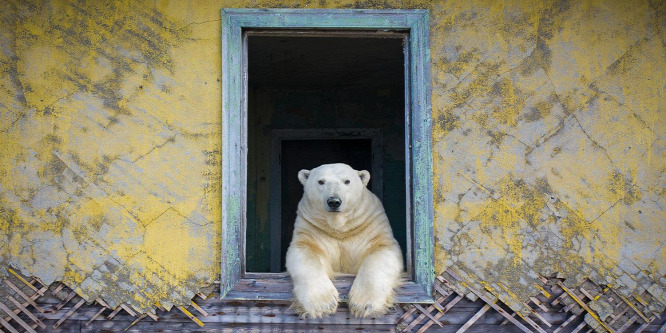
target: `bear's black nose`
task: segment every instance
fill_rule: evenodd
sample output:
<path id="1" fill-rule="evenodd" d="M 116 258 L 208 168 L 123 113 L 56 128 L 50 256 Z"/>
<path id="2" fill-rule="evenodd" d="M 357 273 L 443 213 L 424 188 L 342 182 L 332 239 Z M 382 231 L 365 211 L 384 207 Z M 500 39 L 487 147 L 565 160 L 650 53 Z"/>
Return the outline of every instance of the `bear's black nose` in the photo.
<path id="1" fill-rule="evenodd" d="M 339 208 L 341 206 L 342 202 L 340 198 L 338 197 L 329 197 L 327 201 L 327 204 L 330 208 L 335 209 Z"/>

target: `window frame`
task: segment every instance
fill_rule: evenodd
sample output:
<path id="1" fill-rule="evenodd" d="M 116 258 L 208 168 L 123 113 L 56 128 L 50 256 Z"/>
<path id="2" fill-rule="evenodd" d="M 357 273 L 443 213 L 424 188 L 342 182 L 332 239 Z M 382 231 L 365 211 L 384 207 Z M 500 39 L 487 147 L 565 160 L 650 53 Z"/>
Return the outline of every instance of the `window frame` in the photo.
<path id="1" fill-rule="evenodd" d="M 406 282 L 397 293 L 397 301 L 401 303 L 433 303 L 434 257 L 431 132 L 429 31 L 427 10 L 375 10 L 353 9 L 345 10 L 323 9 L 226 9 L 222 11 L 222 211 L 221 268 L 220 297 L 226 300 L 268 300 L 285 301 L 291 299 L 292 284 L 287 273 L 257 273 L 245 272 L 245 236 L 247 189 L 247 71 L 245 59 L 247 44 L 242 30 L 253 29 L 298 29 L 340 31 L 405 31 L 408 35 L 405 58 L 405 129 L 405 139 L 408 218 L 412 222 L 407 231 L 411 254 L 411 280 Z M 343 276 L 334 281 L 344 301 L 353 280 L 353 276 Z"/>

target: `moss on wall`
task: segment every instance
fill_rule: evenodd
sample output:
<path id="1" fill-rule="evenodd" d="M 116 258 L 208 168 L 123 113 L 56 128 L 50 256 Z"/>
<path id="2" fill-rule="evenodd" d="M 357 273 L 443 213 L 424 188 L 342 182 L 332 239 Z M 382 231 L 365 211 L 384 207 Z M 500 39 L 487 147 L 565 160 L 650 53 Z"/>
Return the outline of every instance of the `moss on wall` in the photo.
<path id="1" fill-rule="evenodd" d="M 430 8 L 431 21 L 432 92 L 436 251 L 436 272 L 452 267 L 470 283 L 490 290 L 517 311 L 528 296 L 536 293 L 535 276 L 555 274 L 576 281 L 586 278 L 609 284 L 626 295 L 647 289 L 660 301 L 650 306 L 663 311 L 666 268 L 664 193 L 665 146 L 666 26 L 664 1 L 381 1 L 282 1 L 278 0 L 200 1 L 195 5 L 179 1 L 66 2 L 62 1 L 0 1 L 0 261 L 46 281 L 62 280 L 87 299 L 101 296 L 112 305 L 126 302 L 145 312 L 157 301 L 167 306 L 188 302 L 194 293 L 217 278 L 220 243 L 220 7 L 394 8 Z"/>

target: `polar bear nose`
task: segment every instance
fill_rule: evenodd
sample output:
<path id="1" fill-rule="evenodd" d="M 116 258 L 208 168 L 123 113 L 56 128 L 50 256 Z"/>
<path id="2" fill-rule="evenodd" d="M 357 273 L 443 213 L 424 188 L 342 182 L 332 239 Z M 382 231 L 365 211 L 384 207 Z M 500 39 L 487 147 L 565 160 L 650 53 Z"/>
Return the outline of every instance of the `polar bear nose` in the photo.
<path id="1" fill-rule="evenodd" d="M 342 202 L 340 198 L 336 196 L 332 197 L 329 197 L 327 200 L 327 205 L 331 208 L 336 209 L 340 207 L 342 203 Z"/>

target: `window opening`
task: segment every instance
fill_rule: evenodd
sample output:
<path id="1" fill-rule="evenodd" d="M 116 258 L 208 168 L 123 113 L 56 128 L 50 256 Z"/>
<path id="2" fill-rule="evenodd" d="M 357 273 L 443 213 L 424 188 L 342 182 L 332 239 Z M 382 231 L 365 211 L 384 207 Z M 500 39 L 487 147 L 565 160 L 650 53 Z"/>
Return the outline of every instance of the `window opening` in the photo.
<path id="1" fill-rule="evenodd" d="M 246 263 L 246 272 L 283 272 L 285 256 L 291 237 L 297 204 L 303 193 L 296 174 L 302 169 L 311 169 L 325 163 L 343 162 L 358 170 L 368 170 L 371 174 L 370 189 L 382 200 L 396 238 L 401 246 L 404 258 L 408 259 L 405 160 L 404 34 L 390 34 L 380 38 L 359 34 L 320 34 L 316 36 L 296 36 L 283 33 L 276 36 L 259 32 L 247 32 L 248 101 L 248 144 Z"/>

